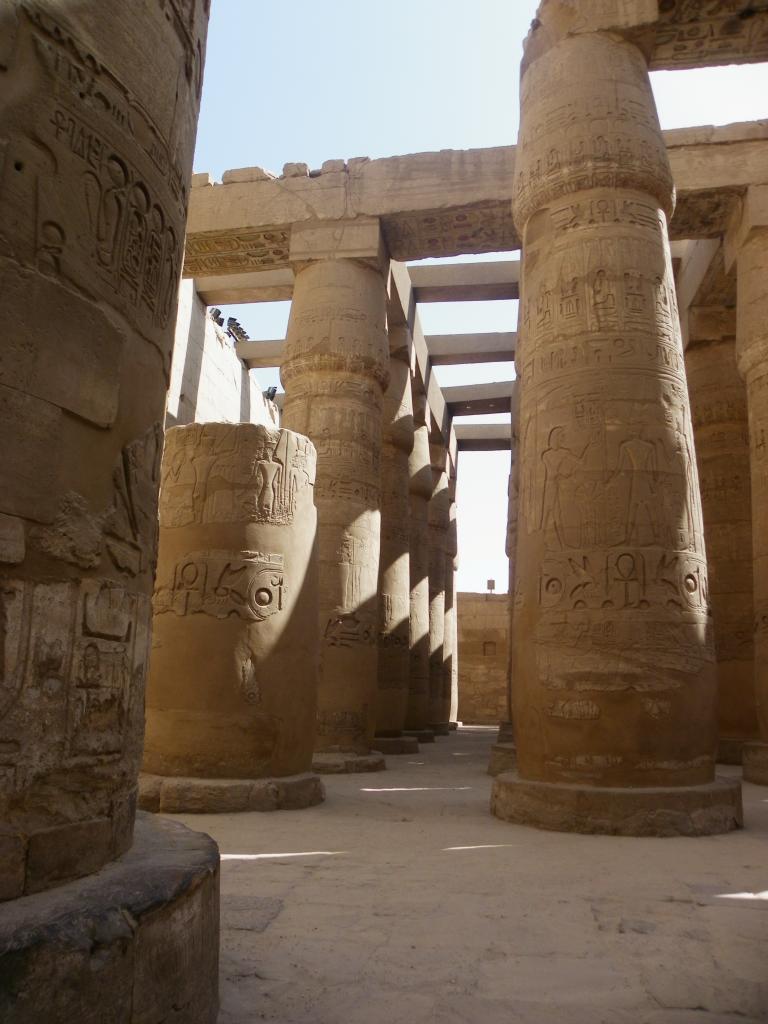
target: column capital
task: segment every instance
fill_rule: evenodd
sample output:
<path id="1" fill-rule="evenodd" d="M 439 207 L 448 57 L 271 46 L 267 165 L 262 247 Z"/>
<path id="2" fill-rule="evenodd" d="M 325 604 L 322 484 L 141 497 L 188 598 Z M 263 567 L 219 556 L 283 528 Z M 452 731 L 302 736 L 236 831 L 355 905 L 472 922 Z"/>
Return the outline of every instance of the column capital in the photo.
<path id="1" fill-rule="evenodd" d="M 621 35 L 643 49 L 644 37 L 648 36 L 645 55 L 647 60 L 653 40 L 650 31 L 659 19 L 659 0 L 604 0 L 600 3 L 585 4 L 571 0 L 540 0 L 536 15 L 524 44 L 523 73 L 532 61 L 565 37 L 601 32 Z"/>
<path id="2" fill-rule="evenodd" d="M 378 218 L 357 218 L 353 219 L 294 224 L 291 229 L 289 260 L 296 272 L 311 262 L 348 259 L 365 264 L 383 274 L 388 269 L 389 259 Z"/>
<path id="3" fill-rule="evenodd" d="M 765 236 L 764 242 L 768 249 L 768 184 L 750 185 L 734 212 L 724 238 L 724 257 L 726 273 L 730 271 L 745 244 L 761 234 Z"/>

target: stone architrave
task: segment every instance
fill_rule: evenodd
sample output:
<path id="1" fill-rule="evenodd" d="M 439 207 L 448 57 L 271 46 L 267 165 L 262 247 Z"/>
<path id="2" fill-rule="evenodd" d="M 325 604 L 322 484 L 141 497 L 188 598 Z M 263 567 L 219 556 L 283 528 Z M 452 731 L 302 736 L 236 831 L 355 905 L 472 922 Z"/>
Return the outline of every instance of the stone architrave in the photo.
<path id="1" fill-rule="evenodd" d="M 749 438 L 745 384 L 738 374 L 735 355 L 736 310 L 732 308 L 706 307 L 689 309 L 689 344 L 684 354 L 701 491 L 718 675 L 718 762 L 742 764 L 742 742 L 758 739 L 754 680 L 752 570 L 752 534 Z"/>
<path id="2" fill-rule="evenodd" d="M 316 513 L 313 500 L 317 454 L 309 440 L 290 431 L 253 424 L 205 423 L 173 428 L 167 432 L 162 465 L 159 559 L 154 598 L 153 645 L 147 693 L 146 735 L 141 790 L 143 808 L 173 813 L 289 809 L 314 805 L 323 799 L 322 782 L 310 772 L 314 745 L 318 670 Z"/>
<path id="3" fill-rule="evenodd" d="M 443 716 L 447 721 L 450 728 L 456 728 L 458 711 L 457 640 L 456 577 L 455 566 L 458 550 L 457 524 L 455 495 L 456 491 L 456 476 L 448 476 L 448 487 L 450 500 L 445 545 L 445 572 L 444 608 L 445 620 L 444 631 L 443 686 Z"/>
<path id="4" fill-rule="evenodd" d="M 283 412 L 283 424 L 311 438 L 318 452 L 315 500 L 317 505 L 320 591 L 319 612 L 321 660 L 315 762 L 316 770 L 329 772 L 378 770 L 385 767 L 383 756 L 372 752 L 377 696 L 378 643 L 378 584 L 381 506 L 380 467 L 383 399 L 389 377 L 389 352 L 386 325 L 386 260 L 378 220 L 363 220 L 293 227 L 291 239 L 291 256 L 296 276 L 281 377 L 286 393 Z"/>
<path id="5" fill-rule="evenodd" d="M 384 423 L 381 468 L 382 507 L 379 581 L 378 684 L 375 747 L 386 754 L 413 753 L 419 750 L 416 738 L 403 736 L 409 696 L 410 532 L 409 457 L 412 451 L 414 430 L 407 330 L 403 327 L 390 327 L 390 381 L 384 400 Z"/>
<path id="6" fill-rule="evenodd" d="M 156 546 L 157 497 L 165 399 L 169 376 L 191 166 L 202 79 L 208 6 L 207 2 L 127 4 L 120 0 L 80 0 L 76 3 L 5 0 L 0 7 L 0 299 L 4 326 L 0 374 L 0 900 L 11 900 L 0 913 L 0 1016 L 4 1021 L 116 1019 L 153 1024 L 176 1012 L 189 1022 L 211 1022 L 216 1013 L 218 853 L 206 838 L 144 822 L 133 842 Z M 135 915 L 128 930 L 83 933 L 85 920 L 104 922 L 129 903 Z M 143 858 L 142 877 L 126 880 L 120 858 Z M 143 971 L 147 989 L 129 1010 L 125 994 Z M 155 951 L 160 942 L 175 970 L 156 973 Z M 174 861 L 174 883 L 162 874 Z M 74 881 L 99 871 L 98 880 Z"/>
<path id="7" fill-rule="evenodd" d="M 449 702 L 445 698 L 444 678 L 445 644 L 445 614 L 446 553 L 451 501 L 447 472 L 447 453 L 445 447 L 439 443 L 430 445 L 433 486 L 429 507 L 429 727 L 438 735 L 447 735 L 449 731 Z"/>
<path id="8" fill-rule="evenodd" d="M 618 36 L 568 27 L 570 4 L 544 0 L 526 45 L 521 88 L 521 131 L 516 155 L 514 217 L 523 238 L 520 351 L 520 483 L 513 652 L 515 733 L 519 768 L 495 778 L 491 809 L 499 818 L 551 829 L 618 834 L 701 834 L 726 831 L 742 824 L 739 780 L 715 780 L 715 676 L 700 498 L 667 229 L 673 205 L 673 185 L 642 52 Z"/>
<path id="9" fill-rule="evenodd" d="M 429 578 L 429 504 L 432 492 L 432 476 L 429 445 L 429 412 L 425 394 L 411 379 L 414 414 L 414 444 L 409 458 L 410 538 L 409 697 L 406 718 L 406 730 L 418 733 L 423 742 L 435 737 L 430 728 L 429 682 L 430 676 L 429 627 L 430 613 Z"/>
<path id="10" fill-rule="evenodd" d="M 742 747 L 744 780 L 768 786 L 768 186 L 753 186 L 748 190 L 738 218 L 726 238 L 725 254 L 727 266 L 736 261 L 737 281 L 737 309 L 736 352 L 737 364 L 746 386 L 750 449 L 750 481 L 751 485 L 755 696 L 760 740 L 745 742 Z"/>

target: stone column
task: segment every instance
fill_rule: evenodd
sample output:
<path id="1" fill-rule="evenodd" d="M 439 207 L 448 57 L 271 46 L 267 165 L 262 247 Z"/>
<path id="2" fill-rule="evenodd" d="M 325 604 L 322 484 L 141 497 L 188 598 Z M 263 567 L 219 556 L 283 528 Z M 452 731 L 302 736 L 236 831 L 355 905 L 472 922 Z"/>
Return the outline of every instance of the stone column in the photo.
<path id="1" fill-rule="evenodd" d="M 212 1021 L 217 1012 L 218 856 L 214 843 L 173 823 L 135 817 L 156 545 L 158 474 L 207 20 L 207 4 L 192 1 L 171 16 L 161 4 L 127 4 L 119 0 L 81 0 L 77 3 L 5 1 L 0 7 L 0 135 L 3 141 L 0 199 L 0 300 L 4 327 L 0 368 L 0 899 L 9 901 L 0 914 L 0 972 L 4 1021 L 115 1019 L 158 1023 L 175 1012 L 190 1022 Z M 136 975 L 142 978 L 142 990 L 125 1010 Z M 110 920 L 132 922 L 129 928 L 103 927 Z M 55 895 L 22 898 L 56 886 Z"/>
<path id="2" fill-rule="evenodd" d="M 379 582 L 378 683 L 375 747 L 387 755 L 418 752 L 417 738 L 403 736 L 409 698 L 410 534 L 409 460 L 413 445 L 414 426 L 411 393 L 408 334 L 405 327 L 390 327 L 390 380 L 384 402 L 384 425 L 381 468 L 382 513 Z"/>
<path id="3" fill-rule="evenodd" d="M 560 830 L 622 834 L 701 834 L 730 830 L 742 823 L 739 781 L 714 779 L 715 678 L 700 500 L 667 229 L 673 203 L 673 185 L 642 53 L 617 35 L 608 8 L 593 13 L 610 31 L 603 34 L 584 24 L 590 12 L 559 0 L 544 1 L 526 45 L 521 88 L 521 128 L 516 158 L 514 216 L 523 241 L 524 260 L 521 302 L 521 466 L 514 622 L 514 716 L 519 770 L 495 778 L 491 810 L 506 820 Z"/>
<path id="4" fill-rule="evenodd" d="M 741 765 L 743 741 L 758 739 L 754 678 L 752 574 L 752 532 L 749 439 L 745 386 L 737 370 L 735 354 L 736 310 L 722 307 L 703 307 L 689 310 L 689 340 L 685 360 L 701 491 L 718 675 L 718 762 Z"/>
<path id="5" fill-rule="evenodd" d="M 726 238 L 726 263 L 730 265 L 736 259 L 737 279 L 737 319 L 736 352 L 738 367 L 746 385 L 750 447 L 754 628 L 754 660 L 756 708 L 760 738 L 758 742 L 744 742 L 743 749 L 744 780 L 768 786 L 768 186 L 750 187 L 739 217 Z"/>
<path id="6" fill-rule="evenodd" d="M 505 549 L 508 559 L 508 610 L 509 632 L 507 675 L 507 717 L 500 724 L 496 743 L 492 746 L 489 761 L 488 774 L 494 776 L 516 768 L 517 758 L 512 717 L 513 663 L 513 634 L 517 529 L 519 490 L 518 472 L 519 462 L 517 447 L 517 418 L 513 409 L 514 418 L 511 430 L 511 465 L 508 483 L 508 517 Z"/>
<path id="7" fill-rule="evenodd" d="M 433 487 L 429 507 L 429 727 L 438 735 L 447 735 L 449 731 L 449 707 L 444 694 L 446 550 L 451 501 L 447 473 L 447 454 L 444 444 L 430 444 Z"/>
<path id="8" fill-rule="evenodd" d="M 429 446 L 429 411 L 424 393 L 412 379 L 412 393 L 414 412 L 414 444 L 409 458 L 410 542 L 409 695 L 406 723 L 406 730 L 417 735 L 421 742 L 434 741 L 434 733 L 430 730 L 429 681 L 430 660 L 429 643 L 429 503 L 432 492 L 432 475 Z"/>
<path id="9" fill-rule="evenodd" d="M 296 276 L 281 376 L 286 392 L 282 424 L 311 438 L 318 452 L 315 498 L 318 514 L 321 662 L 318 704 L 315 770 L 328 772 L 377 770 L 385 767 L 383 755 L 371 752 L 377 696 L 378 584 L 381 504 L 380 471 L 383 395 L 387 386 L 389 357 L 386 329 L 386 261 L 377 220 L 363 220 L 293 227 L 291 238 L 291 258 Z"/>
<path id="10" fill-rule="evenodd" d="M 147 695 L 147 722 L 140 804 L 144 809 L 171 813 L 295 809 L 320 803 L 325 795 L 319 777 L 310 773 L 314 745 L 318 674 L 316 510 L 313 503 L 316 457 L 313 445 L 303 436 L 261 425 L 210 423 L 173 428 L 167 432 L 162 467 L 159 558 L 154 600 L 153 647 Z"/>
<path id="11" fill-rule="evenodd" d="M 458 551 L 456 508 L 456 479 L 454 474 L 448 477 L 449 508 L 445 550 L 445 606 L 443 681 L 443 692 L 444 714 L 451 730 L 457 728 L 458 704 L 458 690 L 456 641 L 457 641 L 455 564 Z"/>

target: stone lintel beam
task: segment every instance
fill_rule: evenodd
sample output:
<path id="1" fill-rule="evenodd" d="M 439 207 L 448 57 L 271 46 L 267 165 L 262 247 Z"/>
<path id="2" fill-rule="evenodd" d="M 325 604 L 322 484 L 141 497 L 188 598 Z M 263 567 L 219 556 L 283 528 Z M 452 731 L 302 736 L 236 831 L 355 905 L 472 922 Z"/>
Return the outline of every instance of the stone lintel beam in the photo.
<path id="1" fill-rule="evenodd" d="M 426 341 L 428 350 L 433 366 L 444 365 L 455 365 L 514 361 L 517 342 L 517 332 L 479 332 L 473 333 L 434 335 L 426 335 Z"/>
<path id="2" fill-rule="evenodd" d="M 511 423 L 487 424 L 468 424 L 456 423 L 454 427 L 456 435 L 459 453 L 467 451 L 511 451 Z"/>
<path id="3" fill-rule="evenodd" d="M 463 385 L 443 388 L 443 395 L 452 416 L 478 415 L 504 413 L 509 413 L 514 405 L 516 390 L 516 381 L 503 381 L 484 384 Z"/>
<path id="4" fill-rule="evenodd" d="M 285 353 L 285 340 L 254 340 L 240 341 L 235 344 L 235 350 L 237 355 L 246 365 L 249 370 L 277 367 L 281 366 Z"/>
<path id="5" fill-rule="evenodd" d="M 519 298 L 520 260 L 507 261 L 438 265 L 410 266 L 409 271 L 414 290 L 416 302 L 441 302 L 507 300 Z"/>
<path id="6" fill-rule="evenodd" d="M 347 163 L 344 170 L 327 170 L 316 176 L 243 181 L 192 188 L 187 233 L 185 275 L 202 278 L 287 267 L 292 224 L 379 216 L 386 245 L 392 258 L 399 261 L 520 249 L 520 239 L 512 221 L 511 206 L 516 150 L 513 146 L 459 151 L 446 150 Z M 768 182 L 768 121 L 759 121 L 715 127 L 705 126 L 663 132 L 677 191 L 677 205 L 670 227 L 672 238 L 716 237 L 725 230 L 734 202 L 752 182 Z"/>
<path id="7" fill-rule="evenodd" d="M 516 332 L 481 332 L 453 335 L 425 335 L 428 356 L 433 366 L 472 364 L 491 362 L 510 362 L 514 360 L 517 337 Z M 284 356 L 284 339 L 268 340 L 250 340 L 237 343 L 235 347 L 238 355 L 250 369 L 254 369 L 279 366 Z M 390 329 L 390 339 L 401 336 Z M 409 351 L 414 347 L 411 337 Z"/>
<path id="8" fill-rule="evenodd" d="M 228 304 L 290 301 L 293 293 L 294 281 L 293 271 L 288 265 L 269 270 L 257 271 L 251 270 L 237 273 L 197 277 L 195 281 L 195 288 L 201 299 L 208 305 L 214 306 Z"/>

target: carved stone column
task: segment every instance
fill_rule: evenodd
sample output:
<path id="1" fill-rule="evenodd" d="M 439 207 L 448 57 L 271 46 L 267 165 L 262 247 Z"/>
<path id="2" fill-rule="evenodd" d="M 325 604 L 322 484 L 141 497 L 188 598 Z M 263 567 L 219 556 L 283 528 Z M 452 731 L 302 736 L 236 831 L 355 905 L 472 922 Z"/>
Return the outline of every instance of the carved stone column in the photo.
<path id="1" fill-rule="evenodd" d="M 742 823 L 739 781 L 713 779 L 716 738 L 714 661 L 699 492 L 667 230 L 673 203 L 672 180 L 642 53 L 619 38 L 607 7 L 594 14 L 612 31 L 603 35 L 586 24 L 591 8 L 544 0 L 526 46 L 521 89 L 521 128 L 516 158 L 514 216 L 522 237 L 520 485 L 514 626 L 514 716 L 519 770 L 495 778 L 491 810 L 502 819 L 560 830 L 622 834 L 702 834 L 730 830 Z"/>
<path id="2" fill-rule="evenodd" d="M 735 352 L 736 310 L 721 307 L 690 309 L 689 314 L 689 341 L 685 360 L 701 491 L 718 675 L 718 762 L 741 765 L 743 741 L 758 739 L 753 652 L 752 537 L 749 437 L 745 384 L 737 371 Z"/>
<path id="3" fill-rule="evenodd" d="M 389 331 L 390 351 L 390 380 L 384 402 L 384 432 L 381 463 L 382 515 L 379 577 L 378 688 L 375 747 L 386 754 L 402 754 L 418 752 L 418 740 L 403 735 L 409 697 L 410 533 L 409 458 L 413 445 L 414 431 L 407 329 L 392 326 Z"/>
<path id="4" fill-rule="evenodd" d="M 430 728 L 429 681 L 430 669 L 429 632 L 430 608 L 429 585 L 429 504 L 432 492 L 432 475 L 429 446 L 429 412 L 425 395 L 415 384 L 412 377 L 412 394 L 414 413 L 414 443 L 409 459 L 410 539 L 409 698 L 406 719 L 406 730 L 416 734 L 421 742 L 434 741 L 434 734 Z"/>
<path id="5" fill-rule="evenodd" d="M 445 549 L 445 594 L 444 607 L 445 615 L 444 636 L 443 691 L 444 715 L 451 729 L 457 728 L 458 702 L 457 649 L 456 589 L 455 566 L 458 550 L 458 544 L 456 510 L 456 475 L 449 475 L 448 480 L 449 509 Z"/>
<path id="6" fill-rule="evenodd" d="M 494 776 L 516 768 L 517 758 L 512 717 L 513 665 L 513 634 L 517 529 L 519 494 L 519 460 L 517 448 L 518 425 L 517 418 L 513 410 L 514 419 L 511 430 L 511 468 L 508 483 L 508 517 L 505 549 L 508 559 L 508 583 L 509 649 L 507 671 L 507 718 L 500 723 L 496 744 L 492 746 L 489 761 L 488 774 Z"/>
<path id="7" fill-rule="evenodd" d="M 159 561 L 154 600 L 153 649 L 147 695 L 147 723 L 140 802 L 144 809 L 171 813 L 295 809 L 320 803 L 324 795 L 321 779 L 309 772 L 314 748 L 318 669 L 316 512 L 313 503 L 316 457 L 312 443 L 290 431 L 252 424 L 206 423 L 174 428 L 167 432 L 162 466 Z"/>
<path id="8" fill-rule="evenodd" d="M 281 376 L 286 392 L 282 424 L 311 438 L 318 452 L 315 498 L 318 514 L 321 662 L 318 704 L 315 770 L 328 772 L 380 770 L 385 767 L 383 755 L 371 752 L 377 699 L 378 633 L 378 587 L 381 497 L 380 472 L 383 395 L 388 383 L 389 356 L 386 329 L 386 261 L 377 220 L 294 226 L 291 237 L 291 257 L 296 275 Z"/>
<path id="9" fill-rule="evenodd" d="M 736 352 L 738 367 L 746 385 L 750 448 L 750 470 L 751 476 L 755 694 L 760 740 L 743 744 L 743 772 L 745 780 L 768 786 L 768 186 L 750 188 L 741 211 L 726 240 L 726 261 L 732 263 L 736 259 L 737 279 L 737 319 Z"/>
<path id="10" fill-rule="evenodd" d="M 445 615 L 446 552 L 451 500 L 447 472 L 447 452 L 443 444 L 430 444 L 433 487 L 429 507 L 429 727 L 438 735 L 447 735 L 449 731 L 449 701 L 445 700 L 444 681 L 445 639 Z"/>
<path id="11" fill-rule="evenodd" d="M 158 474 L 207 21 L 207 5 L 84 0 L 74 3 L 6 0 L 0 7 L 0 300 L 4 327 L 0 371 L 0 900 L 6 900 L 0 916 L 0 1014 L 4 1021 L 114 1019 L 159 1023 L 175 1012 L 192 1023 L 215 1018 L 218 921 L 218 855 L 214 843 L 173 823 L 135 817 L 156 545 Z M 126 1011 L 135 973 L 145 989 Z M 108 920 L 131 921 L 130 929 L 103 928 Z M 55 895 L 23 898 L 56 886 Z"/>

